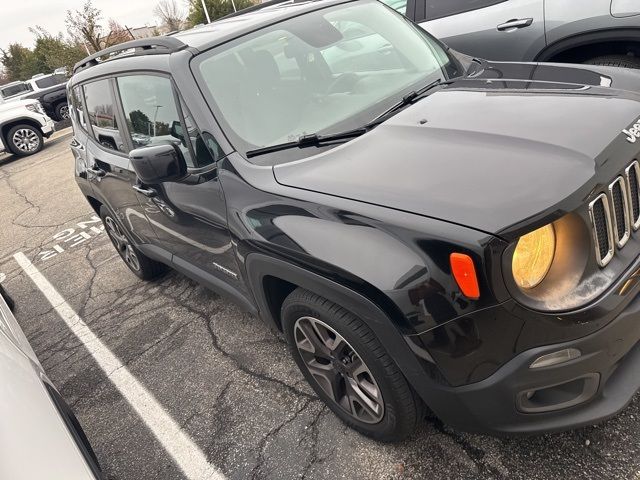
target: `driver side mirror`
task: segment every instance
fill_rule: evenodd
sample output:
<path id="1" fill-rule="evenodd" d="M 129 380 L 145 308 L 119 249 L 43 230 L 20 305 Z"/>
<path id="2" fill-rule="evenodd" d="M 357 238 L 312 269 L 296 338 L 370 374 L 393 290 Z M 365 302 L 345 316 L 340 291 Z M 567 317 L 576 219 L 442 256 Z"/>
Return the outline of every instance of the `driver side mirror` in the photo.
<path id="1" fill-rule="evenodd" d="M 129 159 L 136 174 L 142 183 L 150 185 L 179 180 L 183 178 L 187 175 L 187 165 L 181 150 L 176 146 L 169 143 L 151 146 L 147 146 L 132 150 L 129 155 Z"/>

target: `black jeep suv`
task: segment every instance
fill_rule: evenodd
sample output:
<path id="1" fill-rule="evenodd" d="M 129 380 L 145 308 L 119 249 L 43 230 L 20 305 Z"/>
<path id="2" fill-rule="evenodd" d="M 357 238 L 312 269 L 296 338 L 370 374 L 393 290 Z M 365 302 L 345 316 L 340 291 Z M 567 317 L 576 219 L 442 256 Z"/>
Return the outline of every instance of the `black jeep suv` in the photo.
<path id="1" fill-rule="evenodd" d="M 446 423 L 461 429 L 498 433 L 553 431 L 595 423 L 621 411 L 640 386 L 640 260 L 639 73 L 611 68 L 487 62 L 452 51 L 382 3 L 372 0 L 321 0 L 262 8 L 172 36 L 133 41 L 101 52 L 78 63 L 68 87 L 74 128 L 73 149 L 79 188 L 103 220 L 111 240 L 134 274 L 148 280 L 169 266 L 226 295 L 286 336 L 296 362 L 315 391 L 343 421 L 367 435 L 386 441 L 401 439 L 415 428 L 427 406 Z"/>

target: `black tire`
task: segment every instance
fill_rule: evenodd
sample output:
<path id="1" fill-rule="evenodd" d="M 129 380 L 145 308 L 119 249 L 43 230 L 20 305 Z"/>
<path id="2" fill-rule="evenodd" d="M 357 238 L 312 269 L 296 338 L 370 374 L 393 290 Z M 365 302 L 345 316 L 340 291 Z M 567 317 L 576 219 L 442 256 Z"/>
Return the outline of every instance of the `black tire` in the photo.
<path id="1" fill-rule="evenodd" d="M 0 284 L 0 295 L 4 300 L 11 311 L 13 311 L 15 307 L 15 304 L 13 300 L 6 292 L 4 288 Z"/>
<path id="2" fill-rule="evenodd" d="M 66 102 L 60 102 L 55 106 L 54 115 L 55 113 L 55 118 L 54 120 L 58 121 L 62 121 L 68 119 L 69 117 L 69 110 L 68 103 Z"/>
<path id="3" fill-rule="evenodd" d="M 18 156 L 28 156 L 39 152 L 43 147 L 44 142 L 42 133 L 40 129 L 28 124 L 20 124 L 11 128 L 8 133 L 6 139 L 6 143 L 12 153 Z"/>
<path id="4" fill-rule="evenodd" d="M 376 440 L 386 442 L 400 441 L 412 434 L 424 417 L 424 404 L 414 391 L 375 335 L 363 321 L 341 307 L 309 291 L 299 288 L 291 293 L 284 301 L 281 312 L 283 329 L 295 360 L 303 374 L 316 393 L 344 423 L 363 434 Z M 326 385 L 336 385 L 337 395 L 327 393 L 310 371 L 304 357 L 317 356 L 302 347 L 303 353 L 296 345 L 306 343 L 306 337 L 304 323 L 312 319 L 315 326 L 329 327 L 329 343 L 338 344 L 337 336 L 331 336 L 331 329 L 345 340 L 347 350 L 353 351 L 353 366 L 358 362 L 360 372 L 365 367 L 369 385 L 377 388 L 375 398 L 381 393 L 381 418 L 370 417 L 367 422 L 362 420 L 353 414 L 354 404 L 346 399 L 349 394 L 341 392 L 347 387 L 347 380 L 342 371 L 350 366 L 347 362 L 345 368 L 338 359 L 324 360 L 319 358 L 311 361 L 333 372 L 338 371 L 339 379 L 335 382 L 327 381 Z M 336 401 L 335 397 L 341 398 L 342 405 Z M 348 403 L 350 411 L 345 408 L 344 403 Z M 314 347 L 314 353 L 321 347 Z M 336 364 L 335 369 L 329 367 Z"/>
<path id="5" fill-rule="evenodd" d="M 618 67 L 636 69 L 640 69 L 640 58 L 632 56 L 626 55 L 608 55 L 596 57 L 585 62 L 585 64 Z"/>
<path id="6" fill-rule="evenodd" d="M 116 218 L 107 207 L 101 205 L 100 212 L 100 216 L 103 222 L 107 234 L 112 243 L 129 269 L 142 280 L 151 280 L 165 273 L 169 269 L 166 265 L 151 259 L 144 255 L 131 241 L 128 234 Z"/>

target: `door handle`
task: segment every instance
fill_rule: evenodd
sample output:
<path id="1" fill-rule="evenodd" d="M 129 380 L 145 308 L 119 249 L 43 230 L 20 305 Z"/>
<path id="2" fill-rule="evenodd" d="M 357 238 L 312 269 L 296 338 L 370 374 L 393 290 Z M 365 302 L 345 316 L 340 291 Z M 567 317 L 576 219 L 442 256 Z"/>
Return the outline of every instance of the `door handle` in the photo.
<path id="1" fill-rule="evenodd" d="M 497 26 L 497 31 L 504 31 L 514 29 L 524 28 L 530 26 L 533 22 L 533 18 L 527 18 L 525 19 L 513 19 L 506 22 Z"/>
<path id="2" fill-rule="evenodd" d="M 151 188 L 145 188 L 139 185 L 133 185 L 132 188 L 137 192 L 147 197 L 151 198 L 157 196 L 157 192 L 155 189 Z"/>
<path id="3" fill-rule="evenodd" d="M 106 174 L 107 173 L 103 170 L 99 168 L 87 168 L 86 171 L 96 176 L 97 177 L 104 177 Z"/>

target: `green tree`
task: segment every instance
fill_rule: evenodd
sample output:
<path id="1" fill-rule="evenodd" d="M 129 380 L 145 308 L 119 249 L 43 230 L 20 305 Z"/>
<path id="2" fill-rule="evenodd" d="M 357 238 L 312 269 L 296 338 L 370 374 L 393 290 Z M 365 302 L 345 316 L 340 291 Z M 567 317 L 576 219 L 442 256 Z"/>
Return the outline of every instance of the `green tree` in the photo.
<path id="1" fill-rule="evenodd" d="M 36 73 L 39 73 L 39 67 L 38 62 L 33 52 L 27 48 L 18 43 L 14 43 L 9 45 L 7 49 L 2 49 L 2 56 L 0 60 L 3 66 L 6 78 L 10 81 L 14 81 L 27 79 Z"/>
<path id="2" fill-rule="evenodd" d="M 233 6 L 231 0 L 204 0 L 210 17 L 212 21 L 234 12 Z M 203 9 L 201 0 L 189 0 L 189 11 L 187 19 L 188 23 L 192 26 L 194 25 L 206 23 L 206 17 Z M 257 2 L 253 0 L 234 0 L 237 10 L 241 10 L 255 5 Z"/>
<path id="3" fill-rule="evenodd" d="M 132 132 L 141 133 L 145 134 L 149 132 L 149 124 L 151 123 L 149 117 L 143 112 L 139 110 L 135 110 L 130 112 L 128 121 L 129 127 Z"/>
<path id="4" fill-rule="evenodd" d="M 79 44 L 71 40 L 65 40 L 61 33 L 55 36 L 51 34 L 41 27 L 35 27 L 30 30 L 36 35 L 35 47 L 33 51 L 36 65 L 40 68 L 39 72 L 45 73 L 49 73 L 60 67 L 65 67 L 70 73 L 74 64 L 86 56 L 86 50 Z"/>
<path id="5" fill-rule="evenodd" d="M 56 68 L 65 67 L 69 73 L 75 63 L 86 56 L 86 52 L 82 46 L 70 40 L 65 40 L 61 33 L 54 36 L 41 27 L 36 27 L 29 30 L 36 36 L 35 46 L 33 50 L 18 44 L 11 44 L 7 49 L 2 51 L 0 58 L 4 72 L 4 79 L 8 81 L 26 80 L 39 73 L 52 73 Z"/>

